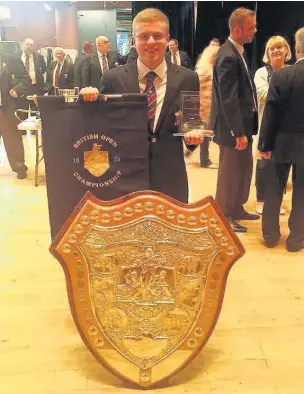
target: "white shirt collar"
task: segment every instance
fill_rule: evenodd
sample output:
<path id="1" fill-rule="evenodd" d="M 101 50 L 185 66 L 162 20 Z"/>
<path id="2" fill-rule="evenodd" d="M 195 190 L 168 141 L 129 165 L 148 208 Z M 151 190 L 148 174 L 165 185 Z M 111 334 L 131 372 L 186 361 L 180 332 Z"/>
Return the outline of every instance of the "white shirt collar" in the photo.
<path id="1" fill-rule="evenodd" d="M 102 53 L 97 50 L 98 55 L 99 57 L 103 57 L 104 55 L 107 56 L 107 53 Z"/>
<path id="2" fill-rule="evenodd" d="M 304 60 L 304 57 L 301 58 L 296 61 L 296 63 L 297 63 Z"/>
<path id="3" fill-rule="evenodd" d="M 161 80 L 163 80 L 165 77 L 167 70 L 167 64 L 165 60 L 165 59 L 153 70 L 149 69 L 140 59 L 139 56 L 137 60 L 137 64 L 138 70 L 139 80 L 142 80 L 150 71 L 154 71 Z"/>
<path id="4" fill-rule="evenodd" d="M 242 56 L 244 52 L 244 47 L 236 42 L 230 37 L 228 37 L 228 40 L 233 44 L 240 54 Z"/>

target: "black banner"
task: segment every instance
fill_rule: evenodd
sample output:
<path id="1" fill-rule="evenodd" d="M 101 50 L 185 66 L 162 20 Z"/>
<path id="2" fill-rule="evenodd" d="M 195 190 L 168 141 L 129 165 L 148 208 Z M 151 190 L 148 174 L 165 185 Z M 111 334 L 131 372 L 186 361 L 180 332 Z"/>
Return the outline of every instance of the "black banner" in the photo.
<path id="1" fill-rule="evenodd" d="M 111 200 L 135 191 L 149 189 L 149 173 L 147 119 L 147 100 L 145 95 L 137 94 L 125 94 L 119 97 L 93 102 L 85 102 L 81 101 L 73 103 L 64 102 L 64 96 L 47 96 L 39 97 L 38 101 L 42 124 L 42 136 L 45 164 L 49 212 L 52 240 L 54 238 L 86 191 L 90 191 L 101 200 Z"/>

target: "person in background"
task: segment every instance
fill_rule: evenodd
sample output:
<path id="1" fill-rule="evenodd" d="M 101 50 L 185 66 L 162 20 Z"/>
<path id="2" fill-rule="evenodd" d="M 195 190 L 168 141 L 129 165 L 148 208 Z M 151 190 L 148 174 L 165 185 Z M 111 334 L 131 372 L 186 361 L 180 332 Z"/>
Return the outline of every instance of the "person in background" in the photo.
<path id="1" fill-rule="evenodd" d="M 17 128 L 18 121 L 14 114 L 16 110 L 16 98 L 21 97 L 26 91 L 31 82 L 31 80 L 20 58 L 14 55 L 6 55 L 0 53 L 0 135 L 2 136 L 9 163 L 13 172 L 17 172 L 17 179 L 25 179 L 27 176 L 27 168 L 25 164 L 23 140 L 21 133 Z"/>
<path id="2" fill-rule="evenodd" d="M 125 59 L 118 52 L 110 50 L 110 44 L 109 39 L 105 36 L 98 36 L 96 39 L 96 46 L 97 52 L 93 54 L 90 62 L 89 71 L 89 82 L 88 86 L 99 88 L 101 78 L 107 71 L 125 63 Z"/>
<path id="3" fill-rule="evenodd" d="M 220 43 L 219 39 L 215 38 L 214 38 L 210 41 L 209 46 L 215 46 L 220 47 Z"/>
<path id="4" fill-rule="evenodd" d="M 54 56 L 56 60 L 51 63 L 48 68 L 46 81 L 47 89 L 50 94 L 55 94 L 55 90 L 58 88 L 61 89 L 73 89 L 74 85 L 74 65 L 69 62 L 65 59 L 65 53 L 62 47 L 58 47 L 54 49 Z"/>
<path id="5" fill-rule="evenodd" d="M 219 145 L 220 153 L 216 195 L 215 199 L 235 232 L 247 233 L 247 227 L 239 224 L 237 220 L 259 220 L 259 215 L 251 214 L 245 210 L 244 205 L 248 200 L 252 176 L 253 163 L 252 150 L 252 136 L 257 134 L 258 128 L 257 99 L 255 85 L 251 75 L 250 66 L 243 45 L 252 42 L 256 32 L 256 12 L 245 8 L 239 8 L 233 11 L 229 19 L 230 36 L 220 48 L 214 64 L 212 99 L 209 127 L 215 134 L 213 141 Z"/>
<path id="6" fill-rule="evenodd" d="M 212 91 L 213 69 L 214 64 L 216 56 L 219 50 L 219 46 L 210 46 L 210 45 L 204 49 L 198 60 L 196 64 L 195 69 L 199 77 L 200 83 L 200 116 L 202 121 L 207 125 L 209 124 L 209 120 L 211 104 Z M 209 157 L 209 149 L 210 139 L 206 137 L 203 142 L 200 146 L 200 166 L 204 168 L 216 169 L 218 167 L 212 163 Z"/>
<path id="7" fill-rule="evenodd" d="M 274 72 L 286 66 L 286 61 L 291 60 L 291 53 L 290 48 L 286 40 L 281 36 L 273 36 L 267 41 L 263 61 L 266 65 L 258 69 L 255 74 L 254 81 L 257 89 L 258 105 L 259 127 L 260 127 L 270 82 Z M 258 153 L 256 168 L 256 191 L 257 201 L 256 212 L 261 215 L 263 211 L 265 196 L 265 192 L 268 179 L 267 165 L 269 164 L 269 161 L 263 158 L 259 152 Z M 253 151 L 256 152 L 258 138 L 254 138 L 254 147 Z M 286 209 L 281 206 L 280 213 L 282 215 L 286 214 Z"/>
<path id="8" fill-rule="evenodd" d="M 167 61 L 190 69 L 193 69 L 193 67 L 190 59 L 187 53 L 179 50 L 179 44 L 178 40 L 174 39 L 171 39 L 168 46 L 169 50 L 166 54 L 165 56 Z"/>
<path id="9" fill-rule="evenodd" d="M 129 53 L 127 55 L 126 59 L 126 63 L 128 64 L 132 63 L 132 62 L 137 60 L 138 56 L 138 54 L 135 46 L 133 37 L 132 37 L 130 49 Z"/>
<path id="10" fill-rule="evenodd" d="M 26 38 L 23 42 L 22 47 L 23 51 L 17 55 L 20 57 L 31 80 L 31 82 L 28 86 L 23 96 L 17 99 L 17 105 L 18 109 L 37 111 L 38 109 L 34 101 L 30 101 L 25 97 L 32 95 L 43 95 L 45 92 L 45 88 L 44 75 L 46 71 L 46 65 L 43 56 L 38 53 L 34 51 L 34 41 L 30 38 Z M 19 112 L 18 116 L 24 121 L 29 115 L 26 113 Z M 26 134 L 25 130 L 22 134 Z"/>
<path id="11" fill-rule="evenodd" d="M 84 87 L 89 85 L 90 81 L 89 80 L 89 69 L 91 58 L 93 54 L 94 49 L 94 45 L 92 42 L 88 41 L 84 41 L 82 45 L 82 51 L 77 58 L 74 65 L 74 86 L 79 88 L 80 90 Z"/>
<path id="12" fill-rule="evenodd" d="M 271 79 L 261 124 L 258 148 L 263 158 L 269 160 L 268 177 L 262 220 L 262 231 L 266 246 L 272 248 L 276 246 L 281 236 L 279 218 L 280 208 L 287 179 L 291 166 L 293 173 L 292 207 L 288 222 L 290 233 L 286 240 L 286 247 L 289 252 L 298 252 L 304 248 L 304 125 L 304 27 L 295 32 L 295 45 L 297 62 L 293 65 L 288 67 L 282 67 L 274 73 Z"/>

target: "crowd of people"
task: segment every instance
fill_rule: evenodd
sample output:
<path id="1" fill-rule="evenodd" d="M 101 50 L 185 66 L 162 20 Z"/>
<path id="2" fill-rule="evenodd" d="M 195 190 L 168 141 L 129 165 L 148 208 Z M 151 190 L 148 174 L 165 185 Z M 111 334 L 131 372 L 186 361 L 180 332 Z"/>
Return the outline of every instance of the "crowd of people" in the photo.
<path id="1" fill-rule="evenodd" d="M 183 141 L 187 148 L 185 156 L 189 156 L 200 145 L 200 167 L 212 169 L 216 167 L 209 157 L 210 138 L 203 138 L 204 133 L 214 133 L 214 141 L 219 147 L 219 161 L 216 194 L 215 199 L 235 232 L 247 232 L 247 228 L 238 221 L 258 220 L 262 215 L 262 229 L 266 247 L 275 247 L 280 239 L 279 215 L 287 212 L 281 205 L 291 166 L 293 170 L 293 187 L 292 208 L 289 220 L 290 233 L 285 245 L 289 251 L 300 251 L 304 246 L 304 208 L 301 200 L 304 196 L 304 104 L 301 93 L 304 80 L 304 28 L 298 30 L 295 36 L 297 62 L 289 67 L 287 63 L 291 58 L 291 50 L 285 38 L 280 36 L 273 36 L 267 41 L 263 58 L 264 65 L 252 76 L 244 45 L 252 42 L 256 32 L 256 12 L 243 8 L 237 8 L 229 18 L 230 35 L 222 45 L 217 38 L 212 40 L 199 57 L 194 69 L 187 53 L 180 50 L 178 41 L 169 36 L 169 22 L 167 16 L 157 9 L 145 9 L 137 14 L 132 22 L 133 42 L 129 53 L 125 58 L 110 49 L 109 39 L 103 35 L 96 38 L 96 52 L 93 43 L 85 41 L 75 64 L 68 63 L 63 48 L 55 48 L 54 53 L 55 60 L 47 69 L 42 56 L 33 51 L 34 42 L 28 38 L 24 41 L 22 55 L 0 59 L 1 71 L 5 77 L 0 80 L 1 99 L 0 104 L 0 129 L 12 170 L 17 172 L 17 177 L 21 179 L 27 177 L 21 136 L 16 130 L 17 122 L 13 115 L 17 97 L 28 94 L 47 92 L 52 95 L 56 89 L 79 87 L 81 97 L 86 101 L 96 101 L 100 93 L 110 94 L 121 93 L 146 93 L 148 101 L 148 135 L 150 146 L 150 189 L 162 192 L 182 202 L 188 203 L 188 184 L 184 155 Z M 177 129 L 180 106 L 180 95 L 181 91 L 200 91 L 200 118 L 209 126 L 207 131 L 193 130 L 186 132 L 183 139 L 173 136 Z M 247 212 L 244 207 L 248 200 L 253 171 L 254 157 L 256 157 L 256 187 L 257 199 L 256 214 Z M 15 82 L 12 86 L 12 74 Z"/>

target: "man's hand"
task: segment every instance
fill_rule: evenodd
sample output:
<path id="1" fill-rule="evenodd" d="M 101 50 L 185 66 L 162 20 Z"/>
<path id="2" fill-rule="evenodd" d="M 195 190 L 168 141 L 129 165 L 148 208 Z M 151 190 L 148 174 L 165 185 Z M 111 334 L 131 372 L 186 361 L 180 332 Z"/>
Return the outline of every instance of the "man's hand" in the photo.
<path id="1" fill-rule="evenodd" d="M 181 112 L 182 111 L 179 111 L 175 113 L 175 126 L 179 127 L 180 126 Z"/>
<path id="2" fill-rule="evenodd" d="M 14 98 L 17 98 L 18 96 L 16 92 L 12 89 L 9 91 L 10 96 Z"/>
<path id="3" fill-rule="evenodd" d="M 194 145 L 198 145 L 202 143 L 204 139 L 204 134 L 214 135 L 214 132 L 210 130 L 191 130 L 193 131 L 186 132 L 184 135 L 184 140 L 187 144 Z"/>
<path id="4" fill-rule="evenodd" d="M 272 155 L 272 152 L 270 151 L 268 152 L 260 152 L 262 158 L 267 159 L 265 160 L 270 160 Z"/>
<path id="5" fill-rule="evenodd" d="M 240 136 L 242 137 L 237 137 L 236 140 L 237 143 L 236 144 L 235 149 L 240 150 L 245 150 L 247 148 L 248 144 L 248 140 L 246 136 Z"/>
<path id="6" fill-rule="evenodd" d="M 85 87 L 80 90 L 79 94 L 83 96 L 82 97 L 84 101 L 88 101 L 92 102 L 93 101 L 97 101 L 97 100 L 99 96 L 99 92 L 97 88 L 91 87 Z"/>

